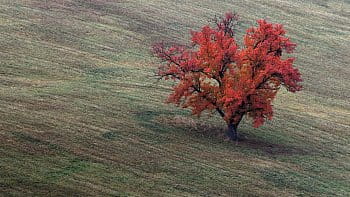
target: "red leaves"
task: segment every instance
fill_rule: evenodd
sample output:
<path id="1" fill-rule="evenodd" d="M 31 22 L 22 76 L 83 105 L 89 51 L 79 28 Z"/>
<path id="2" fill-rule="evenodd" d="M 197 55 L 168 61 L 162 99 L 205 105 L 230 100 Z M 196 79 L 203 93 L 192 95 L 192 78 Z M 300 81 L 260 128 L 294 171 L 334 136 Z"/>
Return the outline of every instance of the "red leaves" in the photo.
<path id="1" fill-rule="evenodd" d="M 178 45 L 167 48 L 162 44 L 158 44 L 153 47 L 154 54 L 165 62 L 161 65 L 159 69 L 158 75 L 165 79 L 171 78 L 180 81 L 174 87 L 174 91 L 169 97 L 167 101 L 181 105 L 186 108 L 191 108 L 193 113 L 198 115 L 205 110 L 219 110 L 223 112 L 225 120 L 229 123 L 233 123 L 238 124 L 242 116 L 246 114 L 254 119 L 254 126 L 257 127 L 263 124 L 266 119 L 271 119 L 273 114 L 272 106 L 272 102 L 275 97 L 277 92 L 281 85 L 285 86 L 289 91 L 293 92 L 301 90 L 301 86 L 298 84 L 301 80 L 301 75 L 297 69 L 293 67 L 294 58 L 282 59 L 283 52 L 292 53 L 296 45 L 284 36 L 285 31 L 282 25 L 269 23 L 264 20 L 257 20 L 258 27 L 249 28 L 244 38 L 244 45 L 240 50 L 234 38 L 234 28 L 237 23 L 238 16 L 233 14 L 228 14 L 220 21 L 216 21 L 217 27 L 213 28 L 205 26 L 198 32 L 192 32 L 192 47 L 188 48 Z"/>

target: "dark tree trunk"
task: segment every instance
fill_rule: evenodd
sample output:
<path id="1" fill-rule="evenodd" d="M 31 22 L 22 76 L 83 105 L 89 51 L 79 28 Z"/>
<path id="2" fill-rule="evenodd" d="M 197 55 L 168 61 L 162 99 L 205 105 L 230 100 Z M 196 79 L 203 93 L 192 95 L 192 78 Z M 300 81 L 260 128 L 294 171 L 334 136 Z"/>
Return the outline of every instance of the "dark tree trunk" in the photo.
<path id="1" fill-rule="evenodd" d="M 229 124 L 228 125 L 228 130 L 227 134 L 230 139 L 230 140 L 234 141 L 238 141 L 238 134 L 237 130 L 238 126 L 240 123 L 242 119 L 244 114 L 239 114 L 239 115 L 236 120 L 237 120 L 236 122 L 232 121 L 231 120 Z"/>
<path id="2" fill-rule="evenodd" d="M 228 130 L 227 134 L 230 139 L 230 140 L 235 141 L 239 140 L 238 139 L 237 128 L 238 125 L 236 125 L 232 123 L 231 123 L 229 124 L 228 125 Z"/>

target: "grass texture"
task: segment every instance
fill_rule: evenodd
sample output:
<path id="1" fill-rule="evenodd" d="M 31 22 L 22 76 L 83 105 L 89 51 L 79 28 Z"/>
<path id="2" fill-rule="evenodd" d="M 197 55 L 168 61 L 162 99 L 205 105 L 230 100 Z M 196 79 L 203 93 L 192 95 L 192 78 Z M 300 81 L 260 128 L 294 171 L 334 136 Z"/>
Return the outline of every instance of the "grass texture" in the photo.
<path id="1" fill-rule="evenodd" d="M 221 196 L 350 196 L 350 190 L 350 55 L 350 2 L 343 0 L 326 1 L 316 0 L 305 1 L 269 0 L 251 1 L 203 0 L 185 1 L 153 0 L 1 0 L 0 5 L 0 196 Z M 251 128 L 250 120 L 244 120 L 239 129 L 245 140 L 237 143 L 223 141 L 224 123 L 216 114 L 206 114 L 199 118 L 192 117 L 188 111 L 164 103 L 172 84 L 158 81 L 153 77 L 158 63 L 148 50 L 154 41 L 180 42 L 185 44 L 189 38 L 189 31 L 198 29 L 216 15 L 220 15 L 227 11 L 237 11 L 242 17 L 241 29 L 237 32 L 240 40 L 246 28 L 256 24 L 255 20 L 261 18 L 284 25 L 293 41 L 297 43 L 296 65 L 302 73 L 304 90 L 296 94 L 280 91 L 275 102 L 275 114 L 274 119 L 258 129 Z"/>

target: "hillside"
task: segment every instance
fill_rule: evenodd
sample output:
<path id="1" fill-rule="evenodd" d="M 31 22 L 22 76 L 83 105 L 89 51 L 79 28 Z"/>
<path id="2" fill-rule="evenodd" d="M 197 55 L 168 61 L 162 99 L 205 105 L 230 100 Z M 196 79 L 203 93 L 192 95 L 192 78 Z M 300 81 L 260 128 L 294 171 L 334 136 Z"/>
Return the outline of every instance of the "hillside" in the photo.
<path id="1" fill-rule="evenodd" d="M 323 196 L 350 196 L 350 55 L 350 2 L 345 0 L 324 1 L 318 0 L 303 1 L 273 0 L 249 1 L 203 0 L 199 1 L 143 0 L 1 0 L 0 8 L 0 196 L 113 196 Z M 255 25 L 255 19 L 265 18 L 272 22 L 284 24 L 288 34 L 298 45 L 295 55 L 297 59 L 296 64 L 303 76 L 304 91 L 294 94 L 284 91 L 280 92 L 274 104 L 275 112 L 274 119 L 258 129 L 252 129 L 250 119 L 245 119 L 239 129 L 245 140 L 236 143 L 223 141 L 225 124 L 218 116 L 208 114 L 200 118 L 192 117 L 188 111 L 163 103 L 171 90 L 169 83 L 159 82 L 154 77 L 157 61 L 148 50 L 152 43 L 161 40 L 187 43 L 190 29 L 196 30 L 214 17 L 232 9 L 242 16 L 241 30 L 237 33 L 240 39 L 247 26 Z"/>

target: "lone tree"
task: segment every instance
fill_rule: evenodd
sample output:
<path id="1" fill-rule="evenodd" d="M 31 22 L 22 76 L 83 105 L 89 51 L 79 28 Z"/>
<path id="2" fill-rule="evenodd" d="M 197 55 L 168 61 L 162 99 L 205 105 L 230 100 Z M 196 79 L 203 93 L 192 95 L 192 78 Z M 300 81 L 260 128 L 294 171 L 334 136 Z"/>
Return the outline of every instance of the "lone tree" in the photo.
<path id="1" fill-rule="evenodd" d="M 200 115 L 202 111 L 207 110 L 211 111 L 216 110 L 228 125 L 228 135 L 231 140 L 238 140 L 237 128 L 244 115 L 251 117 L 255 128 L 262 125 L 266 119 L 272 120 L 273 115 L 272 102 L 281 86 L 285 86 L 288 91 L 293 92 L 301 90 L 301 75 L 297 69 L 293 67 L 294 58 L 282 58 L 282 52 L 292 53 L 297 44 L 291 42 L 289 38 L 285 37 L 285 30 L 281 24 L 273 24 L 261 19 L 257 21 L 259 27 L 252 27 L 247 30 L 244 39 L 243 46 L 239 47 L 234 37 L 238 19 L 237 14 L 227 13 L 224 17 L 215 20 L 216 27 L 204 26 L 199 32 L 192 32 L 191 46 L 187 47 L 179 44 L 167 47 L 162 43 L 158 43 L 153 46 L 153 53 L 163 61 L 158 71 L 160 78 L 165 80 L 172 79 L 178 82 L 173 88 L 173 93 L 168 97 L 168 102 L 174 103 L 186 108 L 191 108 L 193 114 Z"/>

